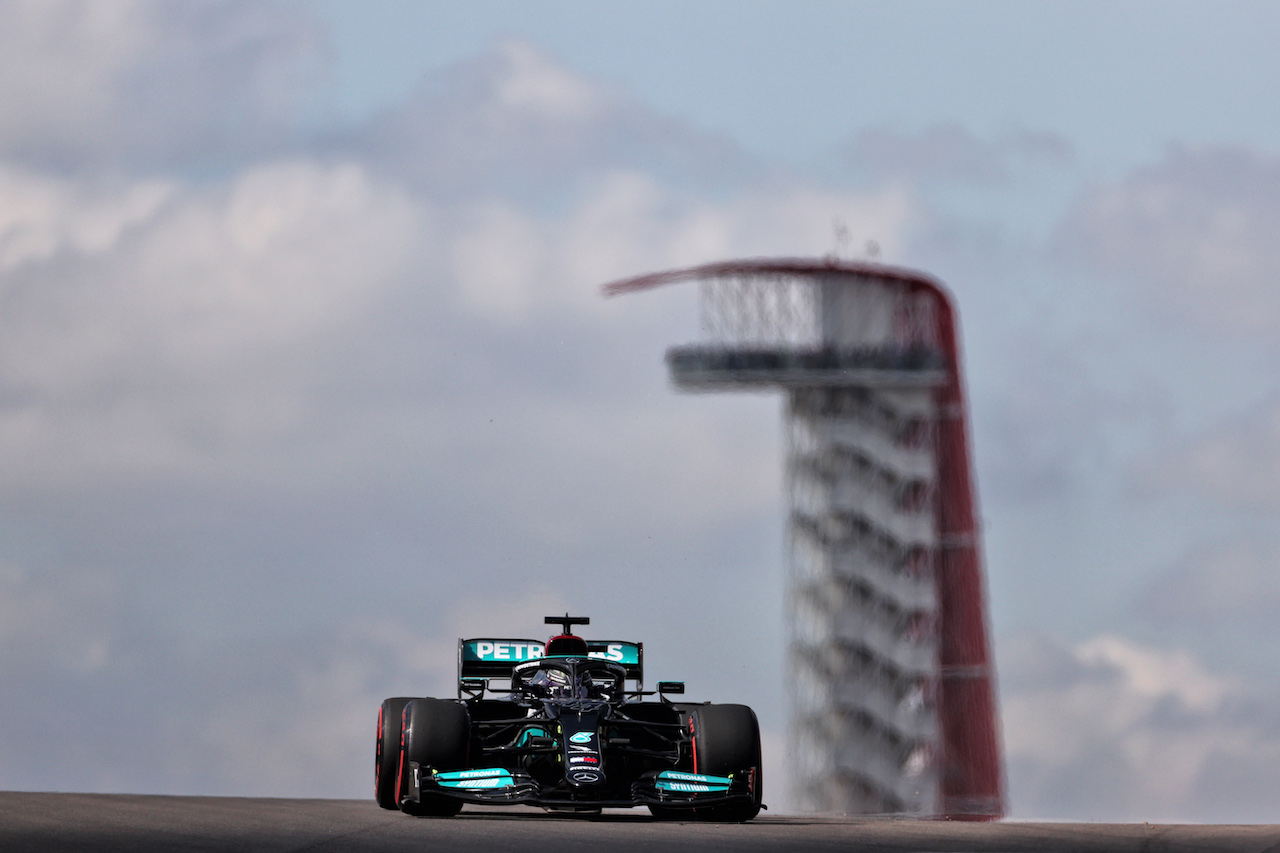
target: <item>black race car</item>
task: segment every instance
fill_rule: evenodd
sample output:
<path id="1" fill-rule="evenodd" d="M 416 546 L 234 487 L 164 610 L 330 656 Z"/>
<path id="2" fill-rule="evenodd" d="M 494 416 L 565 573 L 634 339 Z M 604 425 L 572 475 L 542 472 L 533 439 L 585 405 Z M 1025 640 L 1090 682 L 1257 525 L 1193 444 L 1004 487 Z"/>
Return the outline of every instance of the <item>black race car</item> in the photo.
<path id="1" fill-rule="evenodd" d="M 683 682 L 658 682 L 656 691 L 643 690 L 643 645 L 637 642 L 588 641 L 571 633 L 573 626 L 590 624 L 588 618 L 566 616 L 545 618 L 545 623 L 563 625 L 563 633 L 547 641 L 484 638 L 459 640 L 457 699 L 394 697 L 383 701 L 378 718 L 375 797 L 380 806 L 418 816 L 454 816 L 465 803 L 534 805 L 553 811 L 596 812 L 603 808 L 647 806 L 655 817 L 738 822 L 753 819 L 762 807 L 762 766 L 758 722 L 747 705 L 674 703 L 667 697 L 684 693 Z"/>

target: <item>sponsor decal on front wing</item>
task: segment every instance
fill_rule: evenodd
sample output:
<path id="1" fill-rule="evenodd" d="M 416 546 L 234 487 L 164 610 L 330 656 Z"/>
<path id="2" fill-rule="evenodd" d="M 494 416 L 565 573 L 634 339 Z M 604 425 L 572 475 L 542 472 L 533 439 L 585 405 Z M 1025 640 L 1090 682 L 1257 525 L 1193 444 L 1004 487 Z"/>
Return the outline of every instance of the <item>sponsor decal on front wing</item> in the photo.
<path id="1" fill-rule="evenodd" d="M 478 770 L 437 772 L 433 774 L 436 782 L 443 787 L 467 789 L 489 789 L 511 787 L 515 784 L 513 778 L 508 770 L 500 768 Z"/>
<path id="2" fill-rule="evenodd" d="M 732 778 L 673 771 L 663 771 L 657 779 L 656 786 L 659 790 L 683 793 L 697 793 L 720 792 L 728 791 L 732 782 Z"/>

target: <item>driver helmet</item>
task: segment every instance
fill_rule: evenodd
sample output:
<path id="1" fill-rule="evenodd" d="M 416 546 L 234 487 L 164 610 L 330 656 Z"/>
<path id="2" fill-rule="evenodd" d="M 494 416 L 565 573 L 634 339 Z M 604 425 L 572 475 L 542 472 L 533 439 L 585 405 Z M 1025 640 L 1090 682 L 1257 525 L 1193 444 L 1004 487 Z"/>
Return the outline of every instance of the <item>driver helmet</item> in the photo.
<path id="1" fill-rule="evenodd" d="M 540 668 L 531 679 L 529 683 L 545 687 L 550 698 L 559 699 L 584 698 L 585 694 L 583 687 L 574 685 L 568 673 L 553 667 Z"/>

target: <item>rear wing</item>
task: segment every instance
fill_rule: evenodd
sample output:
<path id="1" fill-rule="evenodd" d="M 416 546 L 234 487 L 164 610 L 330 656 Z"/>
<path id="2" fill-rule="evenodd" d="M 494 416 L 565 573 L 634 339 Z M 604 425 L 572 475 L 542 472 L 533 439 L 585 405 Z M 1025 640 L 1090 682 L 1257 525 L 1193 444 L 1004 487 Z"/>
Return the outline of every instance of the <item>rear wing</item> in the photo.
<path id="1" fill-rule="evenodd" d="M 460 685 L 463 679 L 510 678 L 515 665 L 544 657 L 544 642 L 535 640 L 498 638 L 459 639 L 458 656 L 458 674 Z M 607 640 L 587 640 L 588 658 L 605 660 L 622 665 L 626 671 L 626 678 L 635 680 L 643 690 L 643 644 L 638 642 Z"/>

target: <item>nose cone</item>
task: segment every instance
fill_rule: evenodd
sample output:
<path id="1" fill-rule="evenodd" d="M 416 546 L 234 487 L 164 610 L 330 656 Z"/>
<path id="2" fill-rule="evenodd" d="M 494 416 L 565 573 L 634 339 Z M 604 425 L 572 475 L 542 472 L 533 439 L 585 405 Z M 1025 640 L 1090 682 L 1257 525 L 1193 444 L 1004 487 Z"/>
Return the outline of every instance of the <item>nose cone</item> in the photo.
<path id="1" fill-rule="evenodd" d="M 560 718 L 563 740 L 563 757 L 566 781 L 573 787 L 588 787 L 601 785 L 606 781 L 603 769 L 603 757 L 598 728 L 598 714 L 590 712 L 564 711 Z"/>

